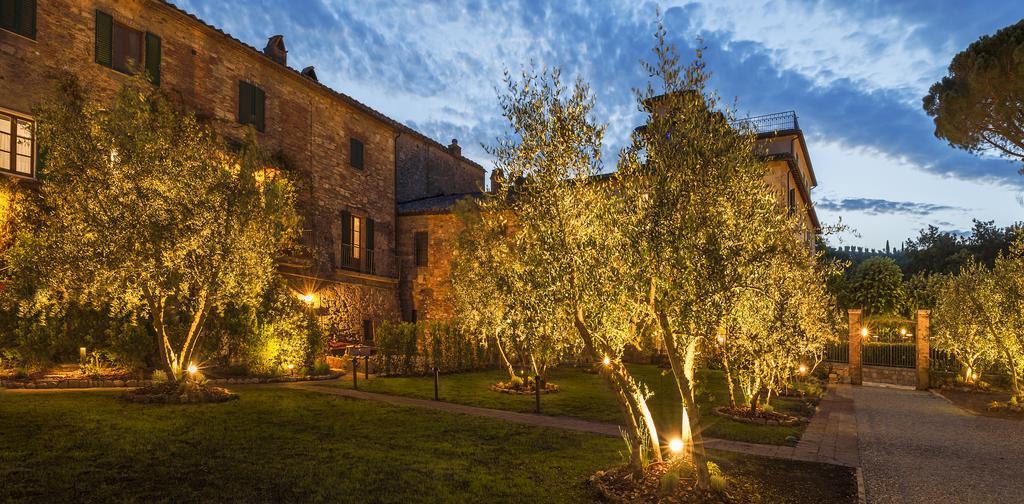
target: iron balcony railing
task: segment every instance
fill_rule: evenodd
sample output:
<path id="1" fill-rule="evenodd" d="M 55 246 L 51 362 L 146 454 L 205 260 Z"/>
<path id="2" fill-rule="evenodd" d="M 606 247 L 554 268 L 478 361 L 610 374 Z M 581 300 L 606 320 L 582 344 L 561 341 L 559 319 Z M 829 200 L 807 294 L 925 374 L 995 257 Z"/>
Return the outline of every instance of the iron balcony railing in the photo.
<path id="1" fill-rule="evenodd" d="M 795 111 L 781 112 L 751 117 L 738 120 L 733 123 L 734 127 L 741 129 L 748 128 L 759 134 L 779 131 L 796 130 L 800 129 L 797 116 Z"/>
<path id="2" fill-rule="evenodd" d="M 372 274 L 376 274 L 374 250 L 365 247 L 348 244 L 342 244 L 342 255 L 341 268 Z"/>

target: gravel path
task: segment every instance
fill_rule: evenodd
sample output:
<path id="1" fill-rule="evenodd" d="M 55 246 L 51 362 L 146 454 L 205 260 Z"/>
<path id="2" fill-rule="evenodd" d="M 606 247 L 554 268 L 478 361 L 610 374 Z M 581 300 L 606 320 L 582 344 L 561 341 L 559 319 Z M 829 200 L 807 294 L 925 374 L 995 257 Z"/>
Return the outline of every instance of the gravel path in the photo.
<path id="1" fill-rule="evenodd" d="M 854 387 L 860 453 L 868 503 L 955 503 L 1024 502 L 1024 422 L 972 415 L 929 393 L 870 387 Z"/>

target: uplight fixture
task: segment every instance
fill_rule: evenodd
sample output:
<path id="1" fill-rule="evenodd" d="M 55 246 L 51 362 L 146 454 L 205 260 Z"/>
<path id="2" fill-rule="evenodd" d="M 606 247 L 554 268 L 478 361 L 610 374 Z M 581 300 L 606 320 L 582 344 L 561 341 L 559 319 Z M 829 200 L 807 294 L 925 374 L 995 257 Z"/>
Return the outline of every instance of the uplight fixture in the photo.
<path id="1" fill-rule="evenodd" d="M 671 452 L 677 454 L 682 452 L 683 448 L 683 443 L 681 439 L 677 438 L 672 438 L 669 443 L 669 448 Z"/>

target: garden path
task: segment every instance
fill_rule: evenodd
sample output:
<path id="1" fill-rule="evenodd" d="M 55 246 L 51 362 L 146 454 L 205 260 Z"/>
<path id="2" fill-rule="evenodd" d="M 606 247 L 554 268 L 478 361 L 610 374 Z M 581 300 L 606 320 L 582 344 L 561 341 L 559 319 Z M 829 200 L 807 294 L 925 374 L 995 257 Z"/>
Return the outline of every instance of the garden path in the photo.
<path id="1" fill-rule="evenodd" d="M 1020 468 L 1024 466 L 1024 430 L 1021 423 L 1013 420 L 983 417 L 969 413 L 930 393 L 870 387 L 856 387 L 853 392 L 856 412 L 863 475 L 868 503 L 1003 502 L 1019 502 L 1024 494 L 1024 478 L 1020 478 Z"/>
<path id="2" fill-rule="evenodd" d="M 704 437 L 705 446 L 712 449 L 779 458 L 821 462 L 854 467 L 858 465 L 856 431 L 852 411 L 852 403 L 847 386 L 839 394 L 836 387 L 831 387 L 821 403 L 820 410 L 811 421 L 803 440 L 796 447 L 758 444 Z M 615 424 L 590 421 L 567 417 L 541 415 L 486 408 L 386 394 L 373 393 L 330 386 L 323 382 L 298 382 L 273 385 L 365 400 L 378 401 L 394 405 L 425 408 L 492 418 L 523 424 L 585 432 L 616 437 L 620 437 L 620 427 Z"/>

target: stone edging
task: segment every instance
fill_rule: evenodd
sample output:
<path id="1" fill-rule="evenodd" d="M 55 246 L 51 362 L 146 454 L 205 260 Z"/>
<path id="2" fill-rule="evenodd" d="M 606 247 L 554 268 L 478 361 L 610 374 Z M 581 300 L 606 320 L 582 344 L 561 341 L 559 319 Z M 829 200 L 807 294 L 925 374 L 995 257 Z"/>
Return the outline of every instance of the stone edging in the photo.
<path id="1" fill-rule="evenodd" d="M 762 418 L 753 418 L 733 415 L 725 411 L 725 407 L 720 406 L 713 409 L 715 414 L 738 422 L 756 425 L 779 426 L 796 426 L 807 422 L 807 418 L 789 416 L 786 420 L 774 420 Z"/>
<path id="2" fill-rule="evenodd" d="M 0 388 L 17 389 L 69 389 L 106 388 L 135 388 L 148 386 L 152 384 L 152 380 L 83 380 L 41 381 L 30 381 L 0 380 Z M 207 382 L 214 385 L 276 383 L 284 383 L 306 381 L 320 381 L 340 378 L 340 372 L 326 375 L 291 376 L 266 378 L 232 378 L 210 379 Z"/>

